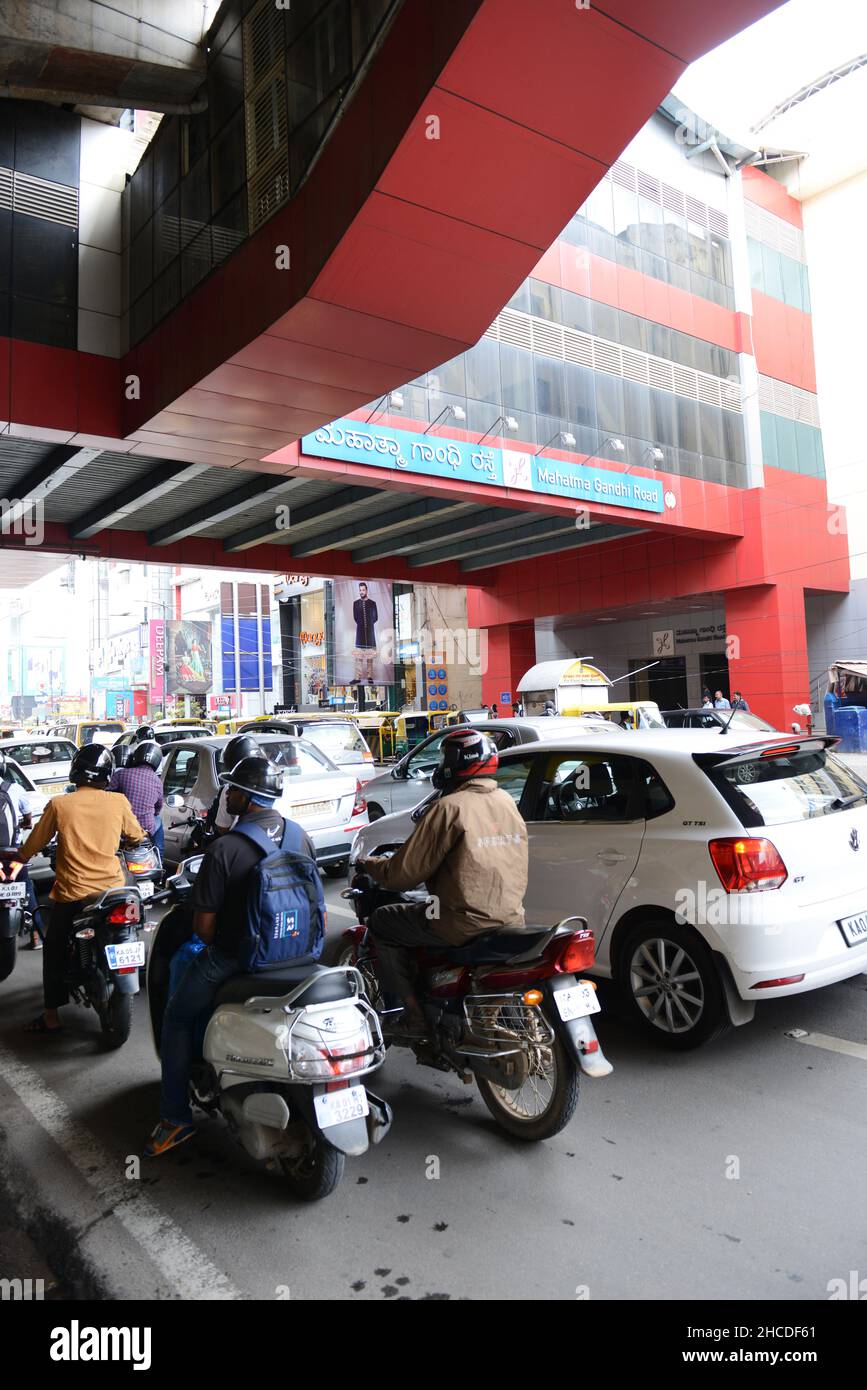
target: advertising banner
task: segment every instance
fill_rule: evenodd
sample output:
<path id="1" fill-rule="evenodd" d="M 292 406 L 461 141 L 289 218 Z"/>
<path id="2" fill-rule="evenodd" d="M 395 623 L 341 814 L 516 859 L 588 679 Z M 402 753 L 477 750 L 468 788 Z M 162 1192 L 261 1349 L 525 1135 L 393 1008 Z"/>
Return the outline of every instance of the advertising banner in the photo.
<path id="1" fill-rule="evenodd" d="M 178 620 L 171 620 L 165 624 L 168 672 L 166 679 L 168 694 L 203 694 L 210 690 L 213 682 L 211 630 L 208 622 Z"/>
<path id="2" fill-rule="evenodd" d="M 334 580 L 333 585 L 334 611 L 334 684 L 339 685 L 352 685 L 363 683 L 374 686 L 392 684 L 394 679 L 393 652 L 393 600 L 391 583 L 379 581 Z"/>
<path id="3" fill-rule="evenodd" d="M 164 671 L 166 644 L 166 624 L 164 620 L 150 620 L 149 647 L 150 654 L 149 663 L 149 679 L 151 700 L 155 702 L 163 700 L 165 693 L 165 675 Z"/>

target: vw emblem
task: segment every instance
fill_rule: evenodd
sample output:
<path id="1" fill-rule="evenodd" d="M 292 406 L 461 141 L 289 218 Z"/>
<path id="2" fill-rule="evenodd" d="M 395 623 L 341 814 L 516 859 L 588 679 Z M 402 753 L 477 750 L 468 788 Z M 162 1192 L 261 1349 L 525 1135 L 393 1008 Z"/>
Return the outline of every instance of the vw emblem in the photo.
<path id="1" fill-rule="evenodd" d="M 849 844 L 853 851 L 857 851 L 860 847 L 860 842 L 858 829 L 853 827 L 850 832 L 849 837 Z"/>

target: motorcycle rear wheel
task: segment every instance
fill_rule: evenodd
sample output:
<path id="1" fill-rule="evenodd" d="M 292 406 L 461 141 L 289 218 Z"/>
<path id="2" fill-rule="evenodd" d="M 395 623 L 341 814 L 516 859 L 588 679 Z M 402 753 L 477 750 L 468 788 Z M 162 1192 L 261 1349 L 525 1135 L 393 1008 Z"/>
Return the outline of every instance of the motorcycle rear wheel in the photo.
<path id="1" fill-rule="evenodd" d="M 559 1133 L 572 1118 L 578 1099 L 579 1083 L 577 1066 L 567 1053 L 560 1039 L 555 1036 L 554 1043 L 538 1051 L 546 1056 L 537 1063 L 539 1069 L 531 1074 L 520 1090 L 510 1091 L 478 1076 L 477 1084 L 484 1103 L 499 1126 L 511 1135 L 528 1142 L 543 1141 Z"/>
<path id="2" fill-rule="evenodd" d="M 17 936 L 0 938 L 0 981 L 5 980 L 12 972 L 16 964 L 18 944 Z"/>
<path id="3" fill-rule="evenodd" d="M 279 1159 L 281 1170 L 293 1195 L 303 1201 L 311 1202 L 320 1200 L 332 1193 L 342 1180 L 345 1166 L 345 1155 L 333 1147 L 321 1134 L 311 1136 L 311 1145 L 304 1156 L 299 1159 Z"/>
<path id="4" fill-rule="evenodd" d="M 130 1036 L 132 1020 L 132 1006 L 133 996 L 129 994 L 121 994 L 116 988 L 112 993 L 107 1006 L 100 1014 L 100 1021 L 104 1045 L 110 1050 L 115 1050 L 124 1044 Z"/>

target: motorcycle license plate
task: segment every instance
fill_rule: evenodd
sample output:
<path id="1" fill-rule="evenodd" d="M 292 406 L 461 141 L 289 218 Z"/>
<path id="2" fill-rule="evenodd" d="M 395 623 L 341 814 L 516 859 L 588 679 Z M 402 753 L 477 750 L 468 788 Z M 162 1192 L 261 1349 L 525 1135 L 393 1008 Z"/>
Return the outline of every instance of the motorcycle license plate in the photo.
<path id="1" fill-rule="evenodd" d="M 151 881 L 144 881 L 137 884 L 142 900 L 152 896 L 154 892 L 154 883 Z"/>
<path id="2" fill-rule="evenodd" d="M 110 968 L 115 970 L 132 967 L 143 966 L 145 962 L 145 943 L 136 941 L 116 944 L 107 944 L 105 948 L 107 960 Z"/>
<path id="3" fill-rule="evenodd" d="M 23 900 L 26 896 L 27 891 L 25 883 L 0 883 L 0 901 L 6 900 L 17 901 Z"/>
<path id="4" fill-rule="evenodd" d="M 314 1105 L 317 1120 L 321 1129 L 366 1116 L 370 1110 L 365 1087 L 359 1085 L 336 1091 L 314 1096 Z"/>
<path id="5" fill-rule="evenodd" d="M 600 1011 L 600 1006 L 596 996 L 596 992 L 589 983 L 582 982 L 566 989 L 557 991 L 554 996 L 561 1019 L 568 1021 L 595 1013 Z"/>

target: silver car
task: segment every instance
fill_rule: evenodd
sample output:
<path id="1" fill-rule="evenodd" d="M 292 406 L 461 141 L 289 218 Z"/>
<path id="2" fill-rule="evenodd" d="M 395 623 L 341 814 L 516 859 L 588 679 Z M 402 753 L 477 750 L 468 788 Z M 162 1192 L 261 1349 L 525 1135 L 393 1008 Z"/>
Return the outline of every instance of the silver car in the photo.
<path id="1" fill-rule="evenodd" d="M 272 760 L 284 768 L 284 792 L 275 805 L 279 813 L 297 822 L 307 831 L 315 847 L 317 862 L 328 871 L 343 872 L 355 832 L 368 823 L 367 809 L 356 774 L 339 768 L 318 748 L 305 740 L 256 732 L 256 741 Z M 220 790 L 221 752 L 234 735 L 179 740 L 167 746 L 160 772 L 166 797 L 181 796 L 184 805 L 163 805 L 162 816 L 165 832 L 165 861 L 174 867 L 183 858 L 190 836 L 189 815 L 206 812 Z"/>
<path id="2" fill-rule="evenodd" d="M 370 822 L 393 812 L 410 811 L 431 793 L 430 778 L 439 761 L 440 747 L 447 734 L 472 729 L 485 733 L 494 741 L 500 751 L 522 744 L 563 736 L 595 732 L 610 734 L 614 726 L 607 720 L 590 716 L 553 716 L 549 717 L 513 717 L 494 720 L 487 718 L 451 725 L 432 734 L 402 757 L 393 767 L 368 781 L 364 788 Z"/>

